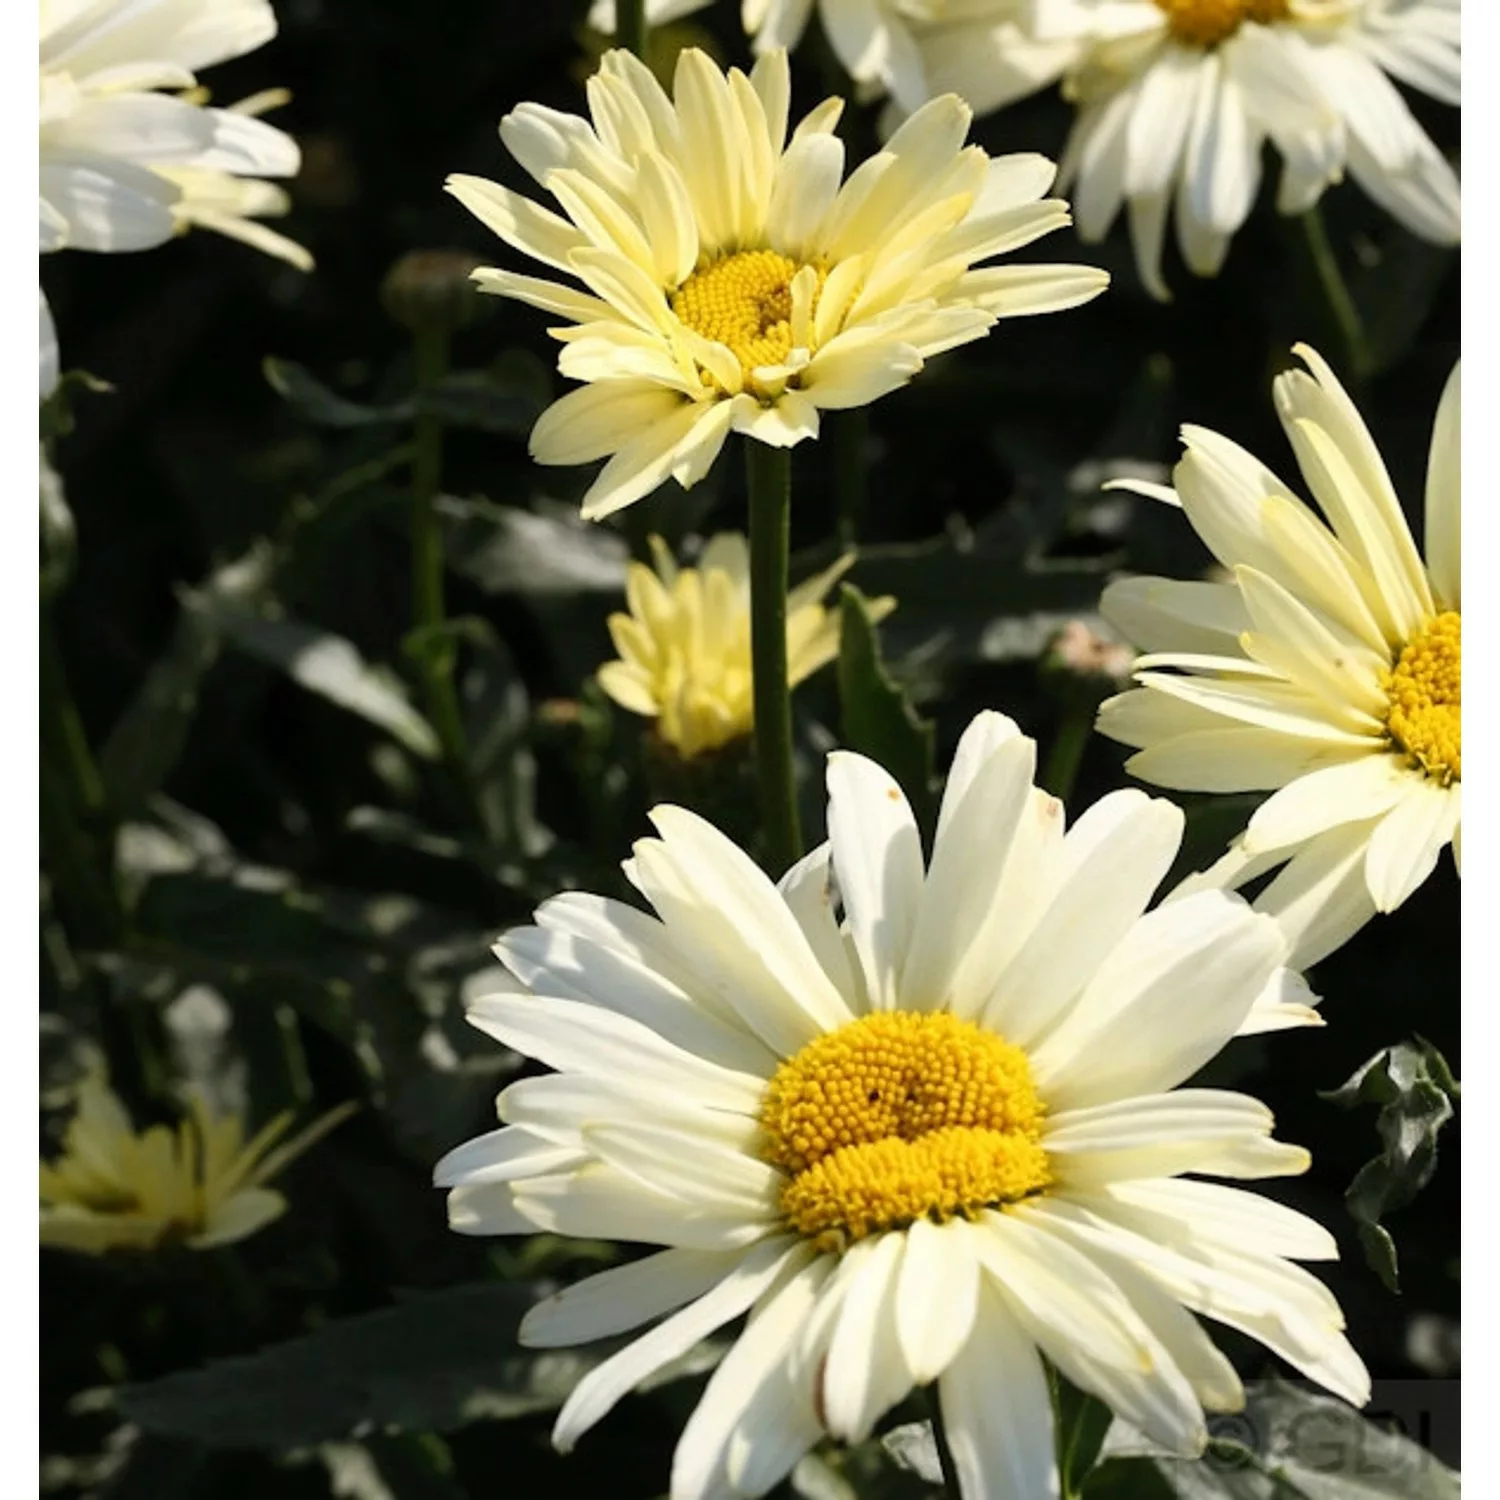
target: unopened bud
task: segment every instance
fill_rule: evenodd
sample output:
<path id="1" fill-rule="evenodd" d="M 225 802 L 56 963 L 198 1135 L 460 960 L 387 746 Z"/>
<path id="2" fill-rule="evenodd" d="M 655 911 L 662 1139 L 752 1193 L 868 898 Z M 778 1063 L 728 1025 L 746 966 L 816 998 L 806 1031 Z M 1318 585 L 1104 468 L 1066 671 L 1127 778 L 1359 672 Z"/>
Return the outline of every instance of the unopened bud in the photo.
<path id="1" fill-rule="evenodd" d="M 481 299 L 470 278 L 473 271 L 483 263 L 477 256 L 462 250 L 418 250 L 403 255 L 389 270 L 381 286 L 381 301 L 392 320 L 411 331 L 455 331 L 475 321 L 482 309 Z"/>

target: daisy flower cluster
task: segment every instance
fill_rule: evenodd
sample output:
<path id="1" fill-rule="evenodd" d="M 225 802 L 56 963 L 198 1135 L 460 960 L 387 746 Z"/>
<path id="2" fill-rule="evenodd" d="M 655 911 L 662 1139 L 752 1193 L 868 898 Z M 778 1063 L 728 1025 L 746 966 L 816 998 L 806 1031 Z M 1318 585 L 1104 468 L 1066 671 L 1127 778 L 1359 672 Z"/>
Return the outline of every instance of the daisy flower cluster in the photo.
<path id="1" fill-rule="evenodd" d="M 1431 425 L 1420 546 L 1379 444 L 1330 360 L 1301 343 L 1267 375 L 1297 483 L 1218 430 L 1185 424 L 1171 483 L 1113 480 L 1203 547 L 1196 576 L 1122 575 L 1045 625 L 1039 673 L 1065 674 L 1074 752 L 1092 731 L 1129 749 L 1123 773 L 1162 793 L 1262 798 L 1202 850 L 1174 800 L 1131 785 L 1068 809 L 1077 756 L 1047 758 L 1015 719 L 986 707 L 968 720 L 940 782 L 923 705 L 948 686 L 939 672 L 906 684 L 879 649 L 916 610 L 841 586 L 848 575 L 916 579 L 904 540 L 858 550 L 857 509 L 880 504 L 886 437 L 847 417 L 920 378 L 945 401 L 929 365 L 1021 318 L 1078 310 L 1110 285 L 1097 266 L 1010 256 L 1067 229 L 1094 243 L 1125 217 L 1141 287 L 1166 301 L 1168 231 L 1190 273 L 1219 274 L 1274 165 L 1276 209 L 1306 215 L 1346 176 L 1408 231 L 1442 246 L 1459 241 L 1459 179 L 1402 92 L 1460 104 L 1458 0 L 743 0 L 744 69 L 690 45 L 665 58 L 611 46 L 582 86 L 584 113 L 519 101 L 498 122 L 516 186 L 460 172 L 433 201 L 491 244 L 492 265 L 455 250 L 409 255 L 385 283 L 415 371 L 410 396 L 368 409 L 318 390 L 329 428 L 409 428 L 371 468 L 411 470 L 412 625 L 403 638 L 423 712 L 344 640 L 285 620 L 267 588 L 244 648 L 398 736 L 404 751 L 370 764 L 413 805 L 429 760 L 445 817 L 475 825 L 431 836 L 403 811 L 380 829 L 422 859 L 451 859 L 530 921 L 497 934 L 498 963 L 464 986 L 467 1021 L 510 1054 L 495 1127 L 447 1149 L 433 1170 L 454 1232 L 644 1246 L 534 1302 L 515 1335 L 530 1350 L 615 1341 L 561 1402 L 551 1439 L 566 1454 L 628 1397 L 710 1344 L 722 1352 L 674 1446 L 669 1500 L 764 1496 L 821 1443 L 864 1444 L 926 1395 L 946 1485 L 965 1500 L 1070 1496 L 1061 1411 L 1080 1392 L 1168 1463 L 1205 1454 L 1211 1416 L 1245 1407 L 1243 1372 L 1213 1338 L 1218 1325 L 1356 1407 L 1372 1389 L 1336 1295 L 1308 1266 L 1338 1259 L 1331 1230 L 1262 1187 L 1312 1165 L 1259 1098 L 1206 1071 L 1244 1036 L 1270 1056 L 1340 1018 L 1305 972 L 1407 901 L 1462 844 L 1461 366 L 1453 364 Z M 270 0 L 41 0 L 39 252 L 145 250 L 191 228 L 209 228 L 307 270 L 312 258 L 262 221 L 286 213 L 300 148 L 263 118 L 280 91 L 214 107 L 198 75 L 276 35 Z M 620 725 L 676 769 L 755 766 L 760 823 L 738 844 L 699 776 L 669 801 L 612 803 L 607 869 L 565 835 L 535 862 L 499 758 L 532 734 L 484 715 L 540 665 L 522 660 L 500 688 L 456 666 L 471 648 L 501 658 L 494 621 L 447 615 L 445 525 L 496 515 L 443 490 L 443 431 L 471 404 L 543 467 L 580 467 L 578 511 L 509 532 L 508 580 L 545 594 L 561 573 L 625 595 L 587 620 L 586 687 L 545 723 L 575 736 L 578 803 L 630 784 Z M 136 1108 L 188 1098 L 184 1114 L 143 1129 L 97 1070 L 40 1175 L 40 1242 L 78 1254 L 214 1249 L 251 1237 L 289 1207 L 271 1180 L 354 1107 L 336 1109 L 290 1141 L 285 1110 L 257 1132 L 192 1089 L 121 1088 Z M 76 945 L 105 983 L 155 951 L 113 849 L 180 808 L 69 783 L 52 799 L 76 824 L 69 857 L 111 847 L 96 883 L 111 936 Z M 447 365 L 455 332 L 473 336 L 471 287 L 545 314 L 558 377 L 521 423 Z M 1056 85 L 1073 113 L 1060 165 L 1029 149 L 995 157 L 969 137 L 975 119 Z M 840 94 L 795 113 L 791 51 L 811 39 L 866 115 L 850 130 Z M 738 433 L 745 489 L 722 471 L 652 533 L 617 513 L 705 481 Z M 833 491 L 797 515 L 795 587 L 791 453 L 838 422 L 844 445 L 797 471 Z M 49 682 L 75 768 L 94 771 L 54 645 Z M 446 1088 L 464 1065 L 437 1025 L 418 1044 Z M 41 296 L 42 396 L 58 385 L 57 337 Z M 647 0 L 644 21 L 665 28 L 709 0 Z M 1043 331 L 1091 358 L 1085 313 Z M 932 557 L 988 558 L 956 523 Z M 595 0 L 590 24 L 613 33 L 626 6 Z M 609 520 L 624 534 L 591 551 L 584 524 Z M 907 659 L 912 676 L 946 644 L 942 629 Z M 389 918 L 362 894 L 349 928 Z M 81 903 L 59 875 L 60 928 Z"/>

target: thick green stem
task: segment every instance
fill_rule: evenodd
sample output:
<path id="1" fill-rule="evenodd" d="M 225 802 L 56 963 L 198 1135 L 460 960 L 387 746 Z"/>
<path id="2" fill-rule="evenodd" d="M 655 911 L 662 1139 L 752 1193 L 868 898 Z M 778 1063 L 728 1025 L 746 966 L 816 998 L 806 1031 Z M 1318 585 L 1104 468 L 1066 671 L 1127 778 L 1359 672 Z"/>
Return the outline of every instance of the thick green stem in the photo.
<path id="1" fill-rule="evenodd" d="M 1347 373 L 1353 383 L 1360 383 L 1371 374 L 1371 357 L 1361 317 L 1345 281 L 1323 219 L 1320 206 L 1316 203 L 1300 216 L 1307 257 L 1324 302 L 1342 344 Z"/>
<path id="2" fill-rule="evenodd" d="M 961 1493 L 948 1440 L 939 1397 L 935 1386 L 927 1386 L 924 1391 L 930 1416 L 935 1445 L 941 1469 L 945 1492 L 956 1499 Z"/>
<path id="3" fill-rule="evenodd" d="M 1071 794 L 1079 767 L 1090 735 L 1095 711 L 1091 704 L 1074 704 L 1065 709 L 1049 751 L 1040 781 L 1041 785 L 1057 799 L 1066 802 Z"/>
<path id="4" fill-rule="evenodd" d="M 792 728 L 787 649 L 787 594 L 790 515 L 791 452 L 746 438 L 746 451 L 751 563 L 752 672 L 756 758 L 767 857 L 773 874 L 779 876 L 801 856 L 801 843 L 792 752 Z"/>
<path id="5" fill-rule="evenodd" d="M 416 378 L 418 402 L 414 433 L 412 476 L 412 573 L 414 625 L 422 638 L 418 654 L 427 710 L 448 761 L 463 782 L 467 780 L 465 739 L 453 677 L 454 653 L 452 642 L 442 638 L 447 617 L 444 590 L 445 564 L 440 520 L 436 506 L 442 474 L 443 432 L 441 419 L 425 399 L 440 384 L 448 368 L 449 336 L 445 328 L 428 326 L 415 333 Z"/>
<path id="6" fill-rule="evenodd" d="M 648 26 L 646 14 L 646 0 L 616 0 L 616 29 L 615 38 L 617 45 L 626 48 L 640 58 L 645 61 L 648 32 Z"/>

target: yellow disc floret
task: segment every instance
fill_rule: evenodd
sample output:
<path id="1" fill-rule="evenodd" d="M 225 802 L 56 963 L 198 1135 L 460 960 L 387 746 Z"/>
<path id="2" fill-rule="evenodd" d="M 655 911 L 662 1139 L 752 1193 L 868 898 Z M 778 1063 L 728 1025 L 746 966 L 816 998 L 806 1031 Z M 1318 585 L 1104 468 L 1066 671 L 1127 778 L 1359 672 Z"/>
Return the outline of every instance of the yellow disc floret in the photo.
<path id="1" fill-rule="evenodd" d="M 1423 625 L 1406 644 L 1384 682 L 1389 704 L 1385 723 L 1392 742 L 1428 775 L 1448 785 L 1461 779 L 1461 617 L 1458 611 L 1445 611 Z"/>
<path id="2" fill-rule="evenodd" d="M 789 1174 L 780 1205 L 791 1226 L 826 1249 L 837 1249 L 872 1232 L 906 1226 L 924 1217 L 937 1222 L 1012 1202 L 1044 1189 L 1051 1179 L 1040 1138 L 1044 1107 L 1037 1094 L 1024 1051 L 978 1026 L 945 1013 L 886 1012 L 867 1016 L 809 1044 L 779 1067 L 768 1086 L 760 1117 L 768 1136 L 767 1157 Z"/>
<path id="3" fill-rule="evenodd" d="M 734 252 L 703 265 L 671 296 L 671 308 L 684 325 L 708 339 L 728 347 L 739 362 L 747 380 L 756 368 L 784 363 L 793 348 L 793 280 L 803 267 L 788 257 L 770 249 Z M 813 308 L 826 276 L 826 267 L 816 267 L 816 287 L 811 304 Z"/>
<path id="4" fill-rule="evenodd" d="M 1288 18 L 1291 0 L 1156 0 L 1158 7 L 1166 13 L 1170 32 L 1175 40 L 1185 45 L 1207 48 L 1215 46 L 1231 37 L 1245 20 L 1265 25 Z"/>

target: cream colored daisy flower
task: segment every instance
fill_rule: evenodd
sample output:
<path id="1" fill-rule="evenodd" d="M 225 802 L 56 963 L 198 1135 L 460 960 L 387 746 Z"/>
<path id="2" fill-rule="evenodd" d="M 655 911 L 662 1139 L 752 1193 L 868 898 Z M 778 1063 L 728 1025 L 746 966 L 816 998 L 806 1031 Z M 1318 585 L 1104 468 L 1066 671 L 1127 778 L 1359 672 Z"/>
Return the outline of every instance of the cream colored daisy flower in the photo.
<path id="1" fill-rule="evenodd" d="M 276 19 L 268 0 L 40 0 L 39 247 L 43 253 L 69 249 L 110 252 L 146 250 L 195 225 L 231 234 L 306 270 L 312 260 L 301 247 L 249 220 L 285 212 L 289 204 L 281 190 L 259 179 L 295 176 L 301 159 L 293 138 L 255 117 L 261 107 L 283 95 L 259 96 L 231 109 L 207 108 L 195 81 L 198 70 L 252 51 L 276 35 Z M 43 395 L 48 389 L 44 355 Z"/>
<path id="2" fill-rule="evenodd" d="M 1080 109 L 1059 175 L 1063 189 L 1072 187 L 1080 235 L 1086 242 L 1102 239 L 1124 206 L 1142 281 L 1155 297 L 1169 296 L 1160 265 L 1169 214 L 1184 261 L 1196 275 L 1214 276 L 1257 197 L 1267 140 L 1284 159 L 1277 205 L 1284 214 L 1302 213 L 1347 172 L 1380 205 L 1416 234 L 1442 244 L 1458 243 L 1460 223 L 1458 180 L 1391 80 L 1456 106 L 1460 103 L 1459 0 L 981 0 L 964 18 L 918 32 L 927 73 L 934 87 L 954 88 L 984 113 L 1059 78 Z"/>
<path id="3" fill-rule="evenodd" d="M 521 1326 L 526 1345 L 566 1346 L 655 1325 L 580 1381 L 558 1417 L 553 1440 L 565 1452 L 637 1384 L 743 1313 L 749 1320 L 711 1379 L 675 1450 L 672 1500 L 765 1493 L 825 1434 L 857 1442 L 915 1386 L 935 1383 L 965 1497 L 1057 1495 L 1046 1361 L 1174 1453 L 1198 1454 L 1205 1443 L 1204 1409 L 1237 1409 L 1241 1383 L 1191 1313 L 1241 1329 L 1338 1394 L 1362 1403 L 1369 1385 L 1332 1295 L 1292 1260 L 1334 1258 L 1334 1240 L 1311 1220 L 1237 1187 L 1185 1178 L 1187 1172 L 1246 1179 L 1303 1172 L 1308 1154 L 1273 1139 L 1271 1112 L 1245 1094 L 1180 1086 L 1246 1024 L 1286 955 L 1279 927 L 1221 890 L 1145 910 L 1177 851 L 1184 818 L 1173 805 L 1129 789 L 1102 799 L 1065 832 L 1062 805 L 1033 785 L 1035 747 L 1006 717 L 982 713 L 963 735 L 951 772 L 929 861 L 903 793 L 882 768 L 852 752 L 828 757 L 829 841 L 773 884 L 744 852 L 692 812 L 661 805 L 625 872 L 657 914 L 580 892 L 555 897 L 496 947 L 515 982 L 471 1006 L 475 1026 L 557 1071 L 510 1085 L 498 1099 L 503 1128 L 458 1147 L 436 1167 L 454 1229 L 471 1234 L 555 1233 L 663 1245 L 662 1252 L 591 1278 L 539 1304 Z"/>
<path id="4" fill-rule="evenodd" d="M 1100 608 L 1127 636 L 1151 653 L 1136 660 L 1137 687 L 1104 703 L 1099 731 L 1140 749 L 1126 768 L 1144 780 L 1176 789 L 1216 792 L 1273 791 L 1224 860 L 1183 888 L 1242 884 L 1281 864 L 1286 866 L 1255 904 L 1282 920 L 1301 968 L 1340 945 L 1376 911 L 1393 911 L 1428 877 L 1445 845 L 1459 863 L 1461 816 L 1460 378 L 1456 365 L 1442 397 L 1432 436 L 1426 487 L 1426 563 L 1420 556 L 1373 438 L 1333 373 L 1315 352 L 1296 347 L 1312 374 L 1289 370 L 1274 381 L 1275 405 L 1321 517 L 1245 449 L 1210 431 L 1189 425 L 1182 434 L 1186 450 L 1167 492 L 1233 579 L 1222 584 L 1137 577 L 1109 586 Z"/>
<path id="5" fill-rule="evenodd" d="M 990 160 L 980 147 L 963 145 L 971 113 L 957 97 L 937 99 L 913 116 L 880 151 L 843 182 L 844 146 L 833 132 L 843 102 L 830 98 L 804 118 L 788 140 L 789 72 L 785 52 L 766 54 L 748 77 L 734 68 L 725 76 L 701 50 L 680 53 L 671 99 L 640 60 L 621 50 L 607 52 L 588 86 L 592 122 L 526 103 L 502 120 L 501 137 L 517 161 L 558 201 L 562 216 L 484 178 L 452 176 L 448 189 L 512 247 L 581 283 L 586 289 L 497 268 L 474 273 L 481 289 L 534 304 L 562 318 L 560 373 L 586 383 L 544 411 L 531 434 L 531 454 L 547 465 L 610 460 L 584 497 L 583 514 L 598 519 L 645 496 L 670 476 L 687 488 L 705 475 L 731 429 L 783 448 L 817 435 L 821 410 L 861 406 L 906 383 L 932 355 L 983 336 L 998 318 L 1074 307 L 1103 291 L 1108 277 L 1092 267 L 1050 264 L 972 267 L 1070 222 L 1065 203 L 1043 197 L 1055 175 L 1052 163 L 1031 154 Z"/>
<path id="6" fill-rule="evenodd" d="M 247 1238 L 280 1216 L 287 1207 L 285 1197 L 265 1183 L 353 1111 L 353 1104 L 336 1108 L 291 1141 L 276 1145 L 293 1121 L 290 1111 L 277 1116 L 247 1143 L 239 1115 L 214 1116 L 197 1095 L 176 1130 L 160 1124 L 137 1133 L 126 1111 L 101 1074 L 90 1074 L 79 1090 L 77 1112 L 65 1131 L 63 1155 L 40 1166 L 40 1243 L 45 1246 L 93 1254 L 122 1249 L 147 1250 L 178 1243 L 199 1250 Z"/>
<path id="7" fill-rule="evenodd" d="M 655 570 L 633 561 L 627 570 L 626 595 L 630 613 L 611 614 L 608 625 L 620 659 L 605 664 L 598 672 L 599 684 L 614 701 L 631 712 L 655 719 L 657 735 L 684 758 L 700 755 L 752 734 L 753 722 L 749 550 L 743 534 L 723 532 L 709 540 L 694 567 L 679 568 L 660 537 L 650 538 Z M 787 603 L 788 686 L 794 687 L 838 655 L 840 628 L 838 612 L 825 608 L 822 601 L 855 560 L 852 552 L 789 592 Z M 882 619 L 895 607 L 892 598 L 870 601 L 871 618 Z"/>

